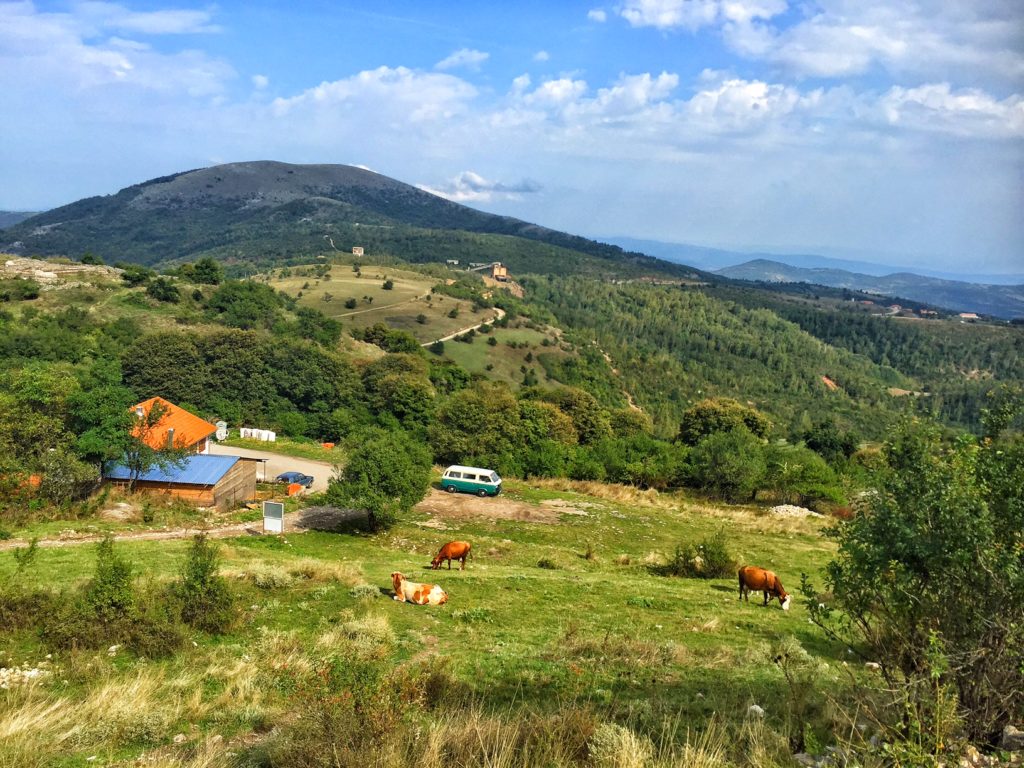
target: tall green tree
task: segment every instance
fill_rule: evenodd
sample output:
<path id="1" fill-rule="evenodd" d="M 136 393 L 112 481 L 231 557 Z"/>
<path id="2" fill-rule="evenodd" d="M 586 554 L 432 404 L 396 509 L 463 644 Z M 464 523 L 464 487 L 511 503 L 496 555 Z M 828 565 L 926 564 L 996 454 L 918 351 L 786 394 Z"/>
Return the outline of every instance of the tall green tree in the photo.
<path id="1" fill-rule="evenodd" d="M 1024 413 L 1019 404 L 987 414 L 988 434 L 981 442 L 967 435 L 946 443 L 937 427 L 908 422 L 886 443 L 887 468 L 874 492 L 852 520 L 835 530 L 839 551 L 827 569 L 825 582 L 833 598 L 820 602 L 806 579 L 803 591 L 811 598 L 811 619 L 880 665 L 889 688 L 903 692 L 907 710 L 892 719 L 902 735 L 925 739 L 924 746 L 941 753 L 945 735 L 938 707 L 950 698 L 960 712 L 964 734 L 974 742 L 994 744 L 1004 725 L 1024 717 L 1024 440 L 1019 433 L 1007 433 L 1008 415 Z"/>
<path id="2" fill-rule="evenodd" d="M 358 433 L 349 442 L 347 461 L 334 473 L 325 496 L 329 503 L 344 507 L 352 507 L 367 511 L 369 525 L 372 530 L 390 527 L 400 514 L 407 512 L 427 494 L 432 463 L 430 454 L 426 447 L 403 432 L 389 432 L 375 428 Z"/>

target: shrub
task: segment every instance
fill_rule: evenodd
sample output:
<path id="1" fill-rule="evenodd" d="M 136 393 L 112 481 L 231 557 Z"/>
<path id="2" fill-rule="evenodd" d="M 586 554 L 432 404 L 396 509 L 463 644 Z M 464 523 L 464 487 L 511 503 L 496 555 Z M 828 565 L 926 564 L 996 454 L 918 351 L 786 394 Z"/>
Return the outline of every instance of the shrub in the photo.
<path id="1" fill-rule="evenodd" d="M 986 438 L 980 443 L 966 435 L 952 445 L 945 444 L 938 429 L 908 423 L 885 445 L 887 468 L 876 493 L 868 495 L 852 519 L 837 527 L 838 553 L 827 569 L 826 586 L 834 597 L 822 602 L 805 576 L 803 586 L 812 620 L 836 638 L 880 664 L 886 689 L 900 691 L 900 711 L 876 712 L 877 719 L 890 723 L 895 739 L 912 739 L 936 756 L 949 747 L 949 709 L 954 701 L 968 739 L 993 745 L 1005 725 L 1024 716 L 1024 516 L 1024 437 L 1008 429 L 1015 415 L 1024 412 L 1024 396 L 1015 403 L 1003 401 L 985 415 Z"/>
<path id="2" fill-rule="evenodd" d="M 201 533 L 194 537 L 186 556 L 178 582 L 173 590 L 180 604 L 181 618 L 187 625 L 214 634 L 220 634 L 227 630 L 233 619 L 234 600 L 228 584 L 219 572 L 220 559 L 217 547 L 210 542 L 205 534 Z"/>
<path id="3" fill-rule="evenodd" d="M 114 537 L 109 534 L 97 545 L 95 574 L 85 589 L 84 598 L 98 622 L 111 627 L 124 621 L 128 616 L 135 603 L 135 594 L 131 564 L 114 551 Z"/>
<path id="4" fill-rule="evenodd" d="M 673 555 L 666 564 L 651 568 L 661 575 L 678 577 L 711 579 L 735 576 L 737 564 L 735 560 L 729 553 L 724 531 L 719 531 L 713 535 L 705 538 L 696 544 L 684 543 L 677 546 Z"/>
<path id="5" fill-rule="evenodd" d="M 539 560 L 537 564 L 538 568 L 550 570 L 557 570 L 558 566 L 552 559 L 545 557 Z"/>
<path id="6" fill-rule="evenodd" d="M 349 595 L 355 599 L 360 600 L 366 600 L 380 598 L 380 589 L 376 585 L 364 583 L 358 584 L 349 590 Z"/>
<path id="7" fill-rule="evenodd" d="M 146 288 L 146 293 L 152 298 L 160 302 L 173 303 L 178 303 L 180 300 L 180 293 L 177 287 L 167 277 L 159 277 L 149 282 Z"/>

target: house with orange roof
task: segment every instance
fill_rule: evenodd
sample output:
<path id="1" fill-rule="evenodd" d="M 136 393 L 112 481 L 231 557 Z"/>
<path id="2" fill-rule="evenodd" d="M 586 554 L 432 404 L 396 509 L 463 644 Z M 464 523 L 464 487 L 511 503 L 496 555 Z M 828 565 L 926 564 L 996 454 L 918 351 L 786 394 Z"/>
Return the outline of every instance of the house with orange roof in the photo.
<path id="1" fill-rule="evenodd" d="M 217 427 L 182 408 L 160 397 L 153 397 L 134 406 L 133 410 L 140 420 L 149 415 L 154 406 L 158 405 L 161 415 L 158 421 L 149 429 L 143 429 L 141 424 L 136 427 L 135 434 L 154 450 L 173 448 L 206 455 L 209 451 L 209 439 L 216 432 Z"/>

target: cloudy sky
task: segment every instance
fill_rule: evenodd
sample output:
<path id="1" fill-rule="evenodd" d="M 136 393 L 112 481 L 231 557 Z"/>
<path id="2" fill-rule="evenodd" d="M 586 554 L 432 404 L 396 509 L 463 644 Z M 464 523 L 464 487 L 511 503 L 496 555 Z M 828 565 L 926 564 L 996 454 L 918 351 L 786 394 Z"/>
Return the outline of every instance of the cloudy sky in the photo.
<path id="1" fill-rule="evenodd" d="M 476 207 L 591 236 L 624 236 L 726 247 L 808 250 L 936 268 L 997 272 L 1024 272 L 1024 2 L 1011 0 L 619 0 L 610 3 L 532 0 L 509 4 L 420 0 L 368 2 L 229 0 L 214 3 L 0 2 L 0 209 L 44 209 L 165 174 L 222 162 L 260 159 L 358 164 Z"/>

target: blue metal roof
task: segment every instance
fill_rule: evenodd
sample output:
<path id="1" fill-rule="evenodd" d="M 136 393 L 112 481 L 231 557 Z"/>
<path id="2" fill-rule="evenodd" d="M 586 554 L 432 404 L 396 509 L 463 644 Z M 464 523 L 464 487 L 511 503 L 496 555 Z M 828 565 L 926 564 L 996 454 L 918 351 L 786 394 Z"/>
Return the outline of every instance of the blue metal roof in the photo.
<path id="1" fill-rule="evenodd" d="M 164 470 L 155 466 L 137 478 L 141 481 L 174 484 L 213 485 L 221 480 L 240 458 L 236 456 L 227 456 L 194 454 L 187 457 L 180 466 L 171 465 Z M 109 467 L 104 473 L 105 479 L 130 480 L 130 470 L 121 463 Z"/>

